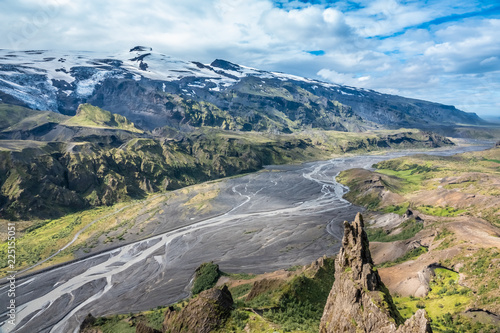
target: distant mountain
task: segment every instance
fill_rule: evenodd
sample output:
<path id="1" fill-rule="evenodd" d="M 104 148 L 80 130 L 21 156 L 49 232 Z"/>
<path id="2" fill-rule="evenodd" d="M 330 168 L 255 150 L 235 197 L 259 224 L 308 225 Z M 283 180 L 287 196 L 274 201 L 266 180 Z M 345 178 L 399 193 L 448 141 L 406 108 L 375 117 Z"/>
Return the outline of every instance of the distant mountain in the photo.
<path id="1" fill-rule="evenodd" d="M 497 124 L 500 124 L 500 117 L 496 116 L 484 116 L 486 117 L 482 117 L 489 122 Z"/>
<path id="2" fill-rule="evenodd" d="M 112 55 L 89 52 L 18 51 L 0 50 L 0 98 L 3 103 L 15 104 L 39 110 L 51 110 L 66 115 L 75 115 L 80 104 L 88 103 L 127 117 L 139 127 L 148 130 L 165 126 L 181 129 L 188 127 L 212 126 L 224 129 L 251 130 L 287 133 L 309 127 L 345 131 L 358 131 L 366 129 L 412 127 L 425 128 L 439 125 L 480 124 L 484 121 L 475 114 L 461 111 L 452 106 L 379 93 L 375 91 L 338 85 L 281 73 L 263 71 L 217 59 L 209 65 L 200 63 L 180 60 L 154 52 L 150 48 L 138 46 L 127 52 Z"/>

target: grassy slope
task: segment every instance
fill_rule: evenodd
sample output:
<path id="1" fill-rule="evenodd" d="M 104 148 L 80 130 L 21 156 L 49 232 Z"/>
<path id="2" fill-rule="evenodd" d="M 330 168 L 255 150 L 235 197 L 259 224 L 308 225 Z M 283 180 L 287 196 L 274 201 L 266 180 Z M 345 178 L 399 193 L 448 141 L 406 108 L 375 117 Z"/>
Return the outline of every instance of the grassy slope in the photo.
<path id="1" fill-rule="evenodd" d="M 114 114 L 110 112 L 88 104 L 83 104 L 78 107 L 76 115 L 65 121 L 61 124 L 68 126 L 95 127 L 100 128 L 119 129 L 137 133 L 143 133 L 143 131 L 136 128 L 133 123 L 123 116 L 118 114 Z"/>
<path id="2" fill-rule="evenodd" d="M 483 218 L 496 225 L 500 225 L 500 208 L 494 204 L 500 196 L 500 148 L 494 148 L 486 151 L 462 154 L 448 157 L 422 155 L 407 157 L 381 162 L 376 165 L 376 173 L 365 172 L 358 170 L 350 170 L 340 173 L 338 180 L 352 188 L 347 198 L 356 203 L 364 205 L 369 202 L 373 205 L 369 208 L 401 212 L 401 207 L 409 205 L 425 214 L 444 217 L 452 217 L 467 214 L 471 214 Z M 377 192 L 372 190 L 370 183 L 366 181 L 375 177 L 380 180 L 383 190 Z M 393 193 L 399 202 L 380 201 L 382 191 Z M 448 200 L 443 200 L 439 203 L 431 202 L 433 198 L 432 193 L 438 193 Z"/>
<path id="3" fill-rule="evenodd" d="M 38 111 L 18 106 L 0 103 L 0 131 L 27 130 L 31 129 L 49 122 L 59 123 L 69 118 L 69 117 L 53 112 L 47 111 Z"/>

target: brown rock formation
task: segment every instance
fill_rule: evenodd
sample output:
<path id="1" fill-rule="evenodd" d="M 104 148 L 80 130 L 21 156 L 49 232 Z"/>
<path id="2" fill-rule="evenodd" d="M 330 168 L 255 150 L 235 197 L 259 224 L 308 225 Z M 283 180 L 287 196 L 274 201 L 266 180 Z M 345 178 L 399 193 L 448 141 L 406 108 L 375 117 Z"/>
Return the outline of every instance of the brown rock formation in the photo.
<path id="1" fill-rule="evenodd" d="M 142 323 L 138 323 L 136 327 L 136 333 L 161 333 L 161 331 L 157 330 L 147 326 L 146 325 Z"/>
<path id="2" fill-rule="evenodd" d="M 195 298 L 191 300 L 186 307 L 179 311 L 175 311 L 172 307 L 167 310 L 163 324 L 163 331 L 171 333 L 189 332 L 206 333 L 210 332 L 218 327 L 230 316 L 233 304 L 232 296 L 227 287 L 225 285 L 222 289 L 214 288 L 204 291 Z"/>
<path id="3" fill-rule="evenodd" d="M 320 326 L 320 333 L 347 332 L 356 333 L 360 332 L 407 333 L 421 333 L 432 332 L 425 311 L 420 310 L 403 324 L 403 319 L 397 310 L 387 289 L 382 282 L 374 266 L 369 249 L 369 243 L 364 228 L 362 216 L 358 213 L 353 223 L 344 222 L 344 235 L 341 248 L 335 263 L 335 281 L 326 304 Z"/>

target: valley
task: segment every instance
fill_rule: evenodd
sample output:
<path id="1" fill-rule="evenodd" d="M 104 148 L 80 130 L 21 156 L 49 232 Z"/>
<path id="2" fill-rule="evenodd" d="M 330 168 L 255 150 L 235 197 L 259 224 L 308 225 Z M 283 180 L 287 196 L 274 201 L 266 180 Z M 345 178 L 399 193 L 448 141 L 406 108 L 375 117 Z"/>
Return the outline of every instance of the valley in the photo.
<path id="1" fill-rule="evenodd" d="M 258 173 L 178 190 L 179 194 L 165 194 L 152 198 L 150 209 L 147 204 L 135 213 L 131 225 L 143 223 L 144 229 L 154 236 L 106 251 L 111 242 L 96 246 L 92 251 L 104 251 L 69 264 L 29 276 L 19 281 L 20 301 L 18 332 L 29 332 L 35 327 L 41 332 L 74 330 L 89 312 L 97 316 L 123 312 L 124 307 L 133 312 L 171 303 L 189 295 L 189 281 L 196 267 L 203 262 L 214 260 L 227 272 L 261 273 L 308 263 L 322 256 L 336 254 L 342 234 L 341 222 L 351 218 L 360 209 L 342 198 L 347 189 L 335 182 L 335 176 L 341 171 L 358 167 L 370 168 L 372 164 L 394 157 L 409 154 L 404 152 L 393 152 L 386 155 L 346 156 L 322 162 L 315 162 L 302 165 L 269 167 Z M 431 154 L 449 155 L 462 151 L 484 149 L 485 147 L 470 146 L 444 149 Z M 123 222 L 119 214 L 132 218 L 126 208 L 107 218 Z M 164 198 L 169 195 L 178 196 L 186 205 L 176 205 Z M 107 238 L 114 238 L 126 230 L 123 225 L 108 234 Z M 71 249 L 79 256 L 85 256 L 85 247 Z M 205 192 L 208 200 L 202 200 Z"/>
<path id="2" fill-rule="evenodd" d="M 219 59 L 206 63 L 176 59 L 140 45 L 122 53 L 0 50 L 0 278 L 0 295 L 8 292 L 9 263 L 8 224 L 16 226 L 16 326 L 8 326 L 6 311 L 0 310 L 0 332 L 146 333 L 183 331 L 207 321 L 203 331 L 234 332 L 321 332 L 391 327 L 387 332 L 415 332 L 416 327 L 437 332 L 492 332 L 500 321 L 498 286 L 499 210 L 498 144 L 491 148 L 500 136 L 499 126 L 451 106 L 271 71 L 264 71 Z M 339 307 L 351 319 L 344 325 L 334 317 Z M 345 295 L 337 298 L 332 283 Z M 8 299 L 1 298 L 0 307 L 6 309 Z M 366 315 L 365 304 L 378 319 Z M 339 250 L 344 262 L 334 259 Z M 359 294 L 354 303 L 348 295 Z M 361 308 L 348 308 L 360 301 Z"/>

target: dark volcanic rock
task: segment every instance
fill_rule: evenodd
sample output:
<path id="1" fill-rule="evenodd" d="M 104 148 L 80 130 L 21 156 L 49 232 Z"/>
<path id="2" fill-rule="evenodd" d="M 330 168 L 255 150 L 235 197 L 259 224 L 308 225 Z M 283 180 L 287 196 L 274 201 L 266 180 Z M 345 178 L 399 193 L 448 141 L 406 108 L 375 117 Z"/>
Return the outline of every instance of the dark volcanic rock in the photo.
<path id="1" fill-rule="evenodd" d="M 424 310 L 420 310 L 411 318 L 404 323 L 387 289 L 381 281 L 377 271 L 375 270 L 369 249 L 369 242 L 364 228 L 362 216 L 358 213 L 353 223 L 344 222 L 344 235 L 341 248 L 335 263 L 335 281 L 326 304 L 320 326 L 320 333 L 341 332 L 353 332 L 416 333 L 431 332 L 429 321 Z"/>
<path id="2" fill-rule="evenodd" d="M 176 333 L 185 332 L 191 332 L 206 333 L 210 332 L 218 327 L 230 316 L 233 304 L 233 298 L 226 285 L 222 289 L 214 288 L 205 291 L 199 294 L 196 298 L 192 299 L 186 307 L 179 311 L 175 311 L 173 308 L 169 308 L 166 313 L 163 328 L 164 332 Z"/>
<path id="3" fill-rule="evenodd" d="M 93 315 L 89 313 L 80 326 L 80 333 L 102 333 L 102 331 L 96 328 L 94 328 L 92 327 L 96 321 L 96 318 L 92 316 Z"/>
<path id="4" fill-rule="evenodd" d="M 410 209 L 406 209 L 408 210 L 404 213 L 403 218 L 408 219 L 406 218 L 411 218 L 413 215 L 413 211 L 410 210 Z"/>

